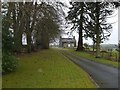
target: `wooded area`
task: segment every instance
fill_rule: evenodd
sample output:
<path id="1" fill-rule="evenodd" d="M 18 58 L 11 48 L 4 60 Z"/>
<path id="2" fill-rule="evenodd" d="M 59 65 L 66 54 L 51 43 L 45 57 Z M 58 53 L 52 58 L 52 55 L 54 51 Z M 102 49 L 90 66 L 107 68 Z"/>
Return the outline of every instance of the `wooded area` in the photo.
<path id="1" fill-rule="evenodd" d="M 37 2 L 9 2 L 5 3 L 2 3 L 2 12 L 3 16 L 2 21 L 2 44 L 3 62 L 3 66 L 4 66 L 4 62 L 6 62 L 10 60 L 8 60 L 6 61 L 6 58 L 10 59 L 11 55 L 14 55 L 14 53 L 19 53 L 23 52 L 24 48 L 29 53 L 37 50 L 40 48 L 44 49 L 48 49 L 49 47 L 49 42 L 53 40 L 60 32 L 59 28 L 60 26 L 60 13 L 56 10 L 60 10 L 59 9 L 58 7 L 61 5 L 58 3 L 41 2 L 41 4 L 37 4 Z M 26 37 L 27 42 L 26 47 L 24 46 L 22 41 L 23 35 Z M 15 63 L 14 60 L 11 60 L 11 64 L 14 63 Z M 6 66 L 4 67 L 3 68 L 3 70 L 7 70 Z M 58 5 L 60 5 L 59 6 L 55 6 Z M 10 71 L 9 69 L 8 71 Z"/>

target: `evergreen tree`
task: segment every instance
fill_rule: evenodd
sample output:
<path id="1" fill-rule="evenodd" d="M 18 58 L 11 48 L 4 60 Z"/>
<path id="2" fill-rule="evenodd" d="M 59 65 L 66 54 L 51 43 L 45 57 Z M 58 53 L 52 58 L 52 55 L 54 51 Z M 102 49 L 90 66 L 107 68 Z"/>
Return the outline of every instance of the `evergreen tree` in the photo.
<path id="1" fill-rule="evenodd" d="M 88 28 L 89 32 L 87 31 L 85 32 L 88 32 L 88 37 L 91 37 L 92 38 L 94 43 L 96 43 L 96 57 L 100 57 L 100 42 L 101 44 L 104 40 L 108 39 L 108 38 L 111 34 L 110 30 L 112 27 L 113 26 L 109 23 L 107 23 L 106 18 L 107 20 L 107 16 L 109 16 L 113 14 L 113 5 L 112 3 L 104 2 L 92 2 L 87 6 L 89 6 L 88 9 L 90 12 L 90 14 L 88 11 L 88 13 L 90 20 L 91 21 L 85 20 L 88 22 L 86 26 Z"/>
<path id="2" fill-rule="evenodd" d="M 71 2 L 69 3 L 73 6 L 69 8 L 70 10 L 68 13 L 67 19 L 70 20 L 73 25 L 74 26 L 70 29 L 76 29 L 77 27 L 78 31 L 79 37 L 78 39 L 78 42 L 77 51 L 83 51 L 83 35 L 84 25 L 83 27 L 84 23 L 83 25 L 84 21 L 85 9 L 85 2 Z"/>

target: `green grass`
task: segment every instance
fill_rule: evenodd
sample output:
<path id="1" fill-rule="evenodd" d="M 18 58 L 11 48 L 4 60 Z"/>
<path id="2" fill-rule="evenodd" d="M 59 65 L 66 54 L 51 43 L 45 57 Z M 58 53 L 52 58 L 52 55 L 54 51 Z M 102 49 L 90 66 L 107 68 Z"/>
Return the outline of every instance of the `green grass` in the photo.
<path id="1" fill-rule="evenodd" d="M 0 47 L 0 72 L 2 72 L 2 66 L 1 68 L 2 60 L 2 49 Z M 0 90 L 2 87 L 2 76 L 0 74 Z"/>
<path id="2" fill-rule="evenodd" d="M 2 90 L 2 76 L 0 76 L 0 89 Z"/>
<path id="3" fill-rule="evenodd" d="M 0 72 L 2 69 L 1 70 L 2 59 L 2 50 L 0 48 Z"/>
<path id="4" fill-rule="evenodd" d="M 108 51 L 107 52 L 107 53 L 102 52 L 101 55 L 103 57 L 107 59 L 114 60 L 112 61 L 117 61 L 119 57 L 119 52 L 115 50 L 111 51 L 112 52 Z"/>
<path id="5" fill-rule="evenodd" d="M 34 53 L 25 55 L 19 57 L 19 66 L 16 72 L 11 73 L 3 76 L 3 80 L 2 85 L 3 83 L 3 88 L 94 88 L 96 87 L 91 80 L 88 74 L 79 67 L 72 62 L 56 51 L 51 49 L 49 50 L 43 50 L 39 52 Z"/>
<path id="6" fill-rule="evenodd" d="M 113 50 L 112 53 L 112 57 L 116 58 L 117 57 L 118 59 L 119 53 L 119 52 L 115 50 Z"/>
<path id="7" fill-rule="evenodd" d="M 72 49 L 70 49 L 72 50 L 68 49 L 69 51 L 79 56 L 93 61 L 104 64 L 118 68 L 120 68 L 120 63 L 112 61 L 102 58 L 95 58 L 95 56 L 86 52 L 78 52 Z"/>

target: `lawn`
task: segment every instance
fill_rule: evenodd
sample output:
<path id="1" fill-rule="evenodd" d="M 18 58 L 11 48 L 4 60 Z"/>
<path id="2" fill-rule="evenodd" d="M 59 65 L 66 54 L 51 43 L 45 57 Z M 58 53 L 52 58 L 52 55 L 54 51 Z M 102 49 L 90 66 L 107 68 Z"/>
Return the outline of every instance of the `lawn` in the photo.
<path id="1" fill-rule="evenodd" d="M 2 76 L 0 76 L 0 89 L 2 90 Z"/>
<path id="2" fill-rule="evenodd" d="M 56 51 L 52 49 L 48 49 L 50 50 L 44 50 L 37 52 L 25 55 L 19 56 L 19 65 L 16 71 L 14 72 L 3 76 L 3 80 L 2 85 L 3 83 L 3 88 L 94 88 L 96 87 L 93 83 L 88 74 L 75 64 L 63 56 L 63 55 Z"/>
<path id="3" fill-rule="evenodd" d="M 113 61 L 108 60 L 103 58 L 95 58 L 95 56 L 86 52 L 78 52 L 72 49 L 65 49 L 68 50 L 76 55 L 78 55 L 79 56 L 87 59 L 90 60 L 100 63 L 104 64 L 118 68 L 120 68 L 120 63 Z"/>
<path id="4" fill-rule="evenodd" d="M 1 75 L 2 70 L 1 66 L 2 62 L 2 51 L 0 47 L 0 73 Z M 0 90 L 2 87 L 2 76 L 0 75 Z"/>
<path id="5" fill-rule="evenodd" d="M 1 66 L 2 62 L 2 51 L 0 47 L 0 73 L 2 70 Z"/>

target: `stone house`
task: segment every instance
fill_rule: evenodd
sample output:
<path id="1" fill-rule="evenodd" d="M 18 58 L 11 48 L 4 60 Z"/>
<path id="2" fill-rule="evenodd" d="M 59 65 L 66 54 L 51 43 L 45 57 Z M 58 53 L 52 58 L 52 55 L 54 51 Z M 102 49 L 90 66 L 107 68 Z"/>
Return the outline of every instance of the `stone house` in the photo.
<path id="1" fill-rule="evenodd" d="M 76 41 L 75 36 L 72 38 L 64 38 L 60 37 L 59 44 L 60 47 L 65 47 L 63 48 L 68 47 L 76 47 Z"/>

